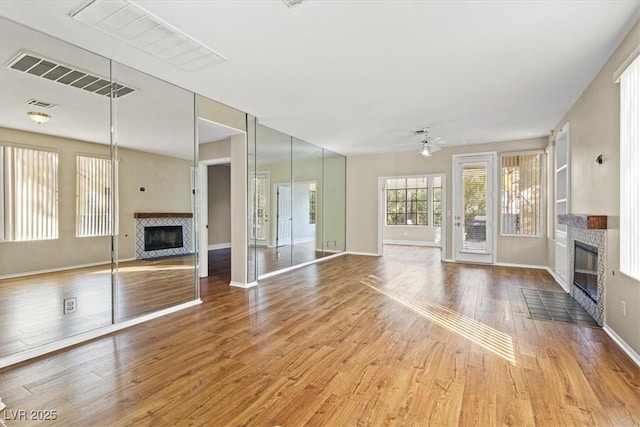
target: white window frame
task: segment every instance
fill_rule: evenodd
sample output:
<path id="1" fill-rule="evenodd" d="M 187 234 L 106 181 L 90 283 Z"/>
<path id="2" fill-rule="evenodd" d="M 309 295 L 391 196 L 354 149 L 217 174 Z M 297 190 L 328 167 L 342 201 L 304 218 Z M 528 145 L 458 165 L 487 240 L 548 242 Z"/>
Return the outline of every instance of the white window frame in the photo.
<path id="1" fill-rule="evenodd" d="M 620 89 L 620 272 L 640 282 L 640 195 L 638 191 L 638 182 L 640 182 L 640 56 L 637 56 L 626 68 L 619 77 Z"/>

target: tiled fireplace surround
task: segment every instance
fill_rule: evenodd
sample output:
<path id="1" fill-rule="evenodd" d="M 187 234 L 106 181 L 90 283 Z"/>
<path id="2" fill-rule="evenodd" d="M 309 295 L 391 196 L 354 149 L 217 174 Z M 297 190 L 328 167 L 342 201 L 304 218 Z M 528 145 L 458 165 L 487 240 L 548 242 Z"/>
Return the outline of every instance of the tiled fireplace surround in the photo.
<path id="1" fill-rule="evenodd" d="M 604 286 L 606 266 L 606 229 L 595 229 L 588 227 L 588 215 L 560 215 L 558 218 L 558 223 L 567 225 L 568 267 L 568 284 L 571 296 L 601 325 L 603 325 L 604 319 Z M 574 262 L 575 240 L 598 248 L 598 275 L 597 279 L 598 297 L 598 302 L 596 303 L 592 300 L 579 288 L 574 283 Z"/>
<path id="2" fill-rule="evenodd" d="M 191 233 L 192 213 L 135 213 L 134 215 L 136 222 L 136 259 L 150 259 L 170 256 L 185 255 L 190 253 L 191 243 Z M 149 251 L 145 251 L 144 246 L 144 230 L 145 226 L 182 226 L 183 236 L 183 246 L 179 248 L 164 249 Z"/>

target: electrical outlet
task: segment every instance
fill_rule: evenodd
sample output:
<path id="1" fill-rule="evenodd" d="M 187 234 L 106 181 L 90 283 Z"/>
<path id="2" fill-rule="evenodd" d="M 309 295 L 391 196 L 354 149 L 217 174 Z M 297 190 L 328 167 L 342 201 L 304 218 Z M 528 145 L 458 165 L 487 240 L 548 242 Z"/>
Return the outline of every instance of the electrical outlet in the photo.
<path id="1" fill-rule="evenodd" d="M 622 313 L 625 318 L 626 316 L 626 302 L 624 301 L 621 302 Z"/>
<path id="2" fill-rule="evenodd" d="M 73 297 L 71 298 L 67 298 L 63 300 L 63 311 L 64 315 L 74 313 L 77 311 L 77 298 Z"/>

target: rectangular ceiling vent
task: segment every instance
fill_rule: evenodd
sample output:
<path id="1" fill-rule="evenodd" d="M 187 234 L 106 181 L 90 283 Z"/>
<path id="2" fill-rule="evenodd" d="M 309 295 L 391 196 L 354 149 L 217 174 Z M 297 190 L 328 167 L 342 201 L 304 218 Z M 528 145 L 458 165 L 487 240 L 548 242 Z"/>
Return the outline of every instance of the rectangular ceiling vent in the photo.
<path id="1" fill-rule="evenodd" d="M 111 96 L 111 88 L 109 79 L 98 76 L 52 60 L 46 59 L 39 55 L 27 52 L 22 52 L 7 64 L 7 68 L 22 72 L 73 87 L 109 97 Z M 135 91 L 135 89 L 115 83 L 116 97 L 121 97 Z"/>
<path id="2" fill-rule="evenodd" d="M 290 8 L 295 6 L 298 5 L 304 1 L 305 0 L 283 0 L 284 3 Z"/>
<path id="3" fill-rule="evenodd" d="M 34 106 L 47 109 L 52 109 L 58 107 L 58 105 L 56 104 L 51 103 L 34 99 L 33 98 L 26 101 L 25 104 Z"/>
<path id="4" fill-rule="evenodd" d="M 72 12 L 68 15 L 81 22 L 129 44 L 160 59 L 189 72 L 198 71 L 213 65 L 224 62 L 227 58 L 178 29 L 173 27 L 156 16 L 129 0 L 92 0 Z"/>

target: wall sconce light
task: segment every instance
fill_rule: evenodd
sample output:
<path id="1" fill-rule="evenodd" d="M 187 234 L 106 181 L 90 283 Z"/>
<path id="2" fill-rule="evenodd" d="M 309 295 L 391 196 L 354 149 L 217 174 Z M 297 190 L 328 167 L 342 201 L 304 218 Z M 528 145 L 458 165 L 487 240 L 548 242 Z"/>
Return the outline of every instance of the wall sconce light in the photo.
<path id="1" fill-rule="evenodd" d="M 47 122 L 51 117 L 50 115 L 43 113 L 39 112 L 35 112 L 31 111 L 33 112 L 27 112 L 27 114 L 32 120 L 38 124 L 41 124 Z"/>
<path id="2" fill-rule="evenodd" d="M 599 154 L 601 155 L 598 155 L 596 159 L 596 162 L 598 165 L 602 165 L 603 163 L 603 154 Z"/>

